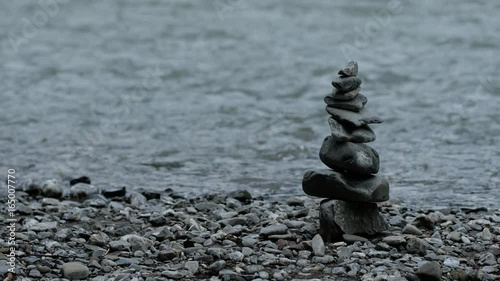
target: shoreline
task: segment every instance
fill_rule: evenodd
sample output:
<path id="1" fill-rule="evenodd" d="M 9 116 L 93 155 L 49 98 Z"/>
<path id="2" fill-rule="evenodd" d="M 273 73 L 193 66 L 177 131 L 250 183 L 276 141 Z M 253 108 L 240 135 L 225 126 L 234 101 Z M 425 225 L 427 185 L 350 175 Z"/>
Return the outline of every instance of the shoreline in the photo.
<path id="1" fill-rule="evenodd" d="M 500 276 L 500 209 L 474 208 L 449 208 L 427 209 L 413 208 L 395 198 L 377 205 L 390 226 L 389 230 L 371 237 L 346 236 L 344 242 L 324 243 L 316 235 L 319 229 L 318 208 L 321 200 L 306 196 L 293 196 L 286 199 L 270 196 L 253 196 L 246 191 L 234 191 L 227 194 L 208 194 L 186 197 L 173 191 L 161 192 L 134 192 L 109 194 L 110 199 L 98 193 L 79 193 L 78 199 L 31 196 L 22 191 L 17 191 L 17 269 L 19 280 L 69 280 L 62 277 L 86 276 L 84 280 L 316 280 L 417 280 L 421 276 L 442 274 L 441 280 L 497 280 Z M 1 235 L 0 272 L 4 278 L 8 230 L 2 227 Z M 6 198 L 2 197 L 1 220 L 7 220 Z"/>

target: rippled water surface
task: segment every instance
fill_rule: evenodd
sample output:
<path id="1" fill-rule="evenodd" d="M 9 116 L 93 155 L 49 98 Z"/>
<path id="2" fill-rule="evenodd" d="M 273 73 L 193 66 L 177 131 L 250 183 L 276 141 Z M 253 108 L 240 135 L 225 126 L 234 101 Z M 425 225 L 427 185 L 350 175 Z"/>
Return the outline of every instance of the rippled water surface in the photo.
<path id="1" fill-rule="evenodd" d="M 189 193 L 245 188 L 256 193 L 302 194 L 300 183 L 304 170 L 324 167 L 317 156 L 322 140 L 329 132 L 323 97 L 331 91 L 330 81 L 349 58 L 359 61 L 363 92 L 369 99 L 368 106 L 386 119 L 383 124 L 372 126 L 378 137 L 372 145 L 381 155 L 381 174 L 387 175 L 391 184 L 391 195 L 419 205 L 455 205 L 500 207 L 500 82 L 498 75 L 500 68 L 500 1 L 403 1 L 396 9 L 384 1 L 250 1 L 88 1 L 81 1 L 65 1 L 51 10 L 35 1 L 11 1 L 0 3 L 0 96 L 0 143 L 1 169 L 15 168 L 19 177 L 41 179 L 55 178 L 66 179 L 87 174 L 100 187 L 122 186 L 160 190 L 167 188 Z"/>

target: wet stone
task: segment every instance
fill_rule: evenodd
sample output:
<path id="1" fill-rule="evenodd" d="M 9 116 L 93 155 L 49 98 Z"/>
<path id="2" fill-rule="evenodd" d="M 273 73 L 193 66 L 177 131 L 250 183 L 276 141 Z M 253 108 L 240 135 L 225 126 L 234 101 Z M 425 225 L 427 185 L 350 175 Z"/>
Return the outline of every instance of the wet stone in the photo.
<path id="1" fill-rule="evenodd" d="M 436 281 L 437 281 L 441 280 L 442 276 L 442 271 L 440 266 L 438 262 L 426 262 L 419 267 L 416 274 L 420 277 L 421 280 Z"/>
<path id="2" fill-rule="evenodd" d="M 317 197 L 344 200 L 348 200 L 354 202 L 381 202 L 389 199 L 389 185 L 386 179 L 380 176 L 371 176 L 361 179 L 350 176 L 345 176 L 333 170 L 312 170 L 305 173 L 302 183 L 303 189 L 306 194 Z"/>
<path id="3" fill-rule="evenodd" d="M 228 197 L 231 198 L 237 199 L 239 201 L 244 203 L 248 203 L 252 200 L 252 196 L 248 191 L 244 190 L 236 190 L 238 191 L 233 191 L 228 194 Z"/>
<path id="4" fill-rule="evenodd" d="M 70 186 L 77 185 L 75 184 L 82 183 L 90 185 L 91 183 L 91 182 L 90 178 L 86 176 L 83 176 L 75 179 L 71 179 L 70 182 Z"/>
<path id="5" fill-rule="evenodd" d="M 340 92 L 348 92 L 353 90 L 357 88 L 362 84 L 362 80 L 356 77 L 352 76 L 353 77 L 346 77 L 342 78 L 342 77 L 336 79 L 332 81 L 332 85 Z"/>
<path id="6" fill-rule="evenodd" d="M 375 141 L 376 137 L 374 133 L 368 125 L 364 125 L 359 127 L 354 127 L 347 124 L 342 124 L 333 118 L 331 116 L 328 120 L 333 140 L 341 142 L 365 143 Z"/>
<path id="7" fill-rule="evenodd" d="M 344 102 L 348 101 L 352 101 L 356 99 L 356 98 L 359 94 L 361 90 L 361 86 L 357 88 L 347 92 L 343 92 L 338 90 L 334 90 L 331 95 L 332 99 L 335 101 L 344 101 Z"/>
<path id="8" fill-rule="evenodd" d="M 324 141 L 319 153 L 321 161 L 326 165 L 334 170 L 343 171 L 356 175 L 363 176 L 369 176 L 378 172 L 379 168 L 379 156 L 377 152 L 368 145 L 348 142 L 343 142 L 335 141 L 333 137 L 329 136 Z"/>
<path id="9" fill-rule="evenodd" d="M 355 112 L 361 111 L 364 107 L 368 100 L 364 95 L 360 94 L 358 90 L 356 89 L 348 93 L 340 95 L 336 94 L 332 96 L 326 96 L 323 101 L 329 106 L 330 106 Z"/>
<path id="10" fill-rule="evenodd" d="M 347 77 L 356 76 L 358 73 L 358 63 L 355 61 L 349 61 L 347 65 L 341 69 L 338 73 L 339 75 Z"/>
<path id="11" fill-rule="evenodd" d="M 379 212 L 376 204 L 372 203 L 366 203 L 350 202 L 331 200 L 324 200 L 320 206 L 320 233 L 324 240 L 329 242 L 340 241 L 339 236 L 342 237 L 343 233 L 352 234 L 365 234 L 372 235 L 378 232 L 388 229 L 388 224 Z"/>
<path id="12" fill-rule="evenodd" d="M 110 190 L 106 190 L 102 192 L 102 195 L 106 197 L 106 198 L 110 198 L 123 197 L 126 195 L 126 187 L 123 187 L 119 189 Z"/>
<path id="13" fill-rule="evenodd" d="M 326 111 L 336 120 L 341 123 L 346 123 L 351 125 L 357 127 L 368 124 L 374 124 L 381 123 L 384 121 L 379 117 L 373 113 L 367 108 L 365 108 L 359 112 L 353 112 L 348 110 L 336 108 L 331 106 L 327 106 Z"/>

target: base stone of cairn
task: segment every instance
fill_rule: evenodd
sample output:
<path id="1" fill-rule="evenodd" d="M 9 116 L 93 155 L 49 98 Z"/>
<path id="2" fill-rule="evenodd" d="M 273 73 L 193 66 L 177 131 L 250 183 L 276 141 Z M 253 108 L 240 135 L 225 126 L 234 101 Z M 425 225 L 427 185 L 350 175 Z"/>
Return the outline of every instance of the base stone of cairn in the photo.
<path id="1" fill-rule="evenodd" d="M 343 233 L 352 234 L 364 234 L 373 235 L 384 230 L 388 229 L 389 225 L 378 211 L 378 206 L 374 203 L 350 202 L 328 199 L 321 202 L 319 215 L 320 223 L 320 234 L 325 242 L 340 241 Z"/>
<path id="2" fill-rule="evenodd" d="M 357 78 L 358 66 L 357 62 L 351 61 L 348 65 L 339 71 L 340 77 L 332 82 L 334 89 L 332 95 L 323 98 L 327 105 L 326 110 L 330 115 L 329 122 L 331 135 L 325 138 L 319 153 L 320 160 L 332 170 L 308 170 L 304 175 L 302 183 L 303 189 L 306 194 L 326 199 L 320 203 L 320 234 L 325 242 L 333 242 L 341 240 L 343 234 L 363 234 L 372 235 L 388 229 L 388 224 L 379 212 L 376 202 L 382 202 L 389 199 L 389 183 L 384 177 L 377 175 L 379 168 L 379 156 L 376 150 L 365 144 L 374 141 L 376 137 L 369 124 L 382 123 L 382 119 L 364 108 L 368 100 L 365 96 L 360 94 L 362 80 Z"/>

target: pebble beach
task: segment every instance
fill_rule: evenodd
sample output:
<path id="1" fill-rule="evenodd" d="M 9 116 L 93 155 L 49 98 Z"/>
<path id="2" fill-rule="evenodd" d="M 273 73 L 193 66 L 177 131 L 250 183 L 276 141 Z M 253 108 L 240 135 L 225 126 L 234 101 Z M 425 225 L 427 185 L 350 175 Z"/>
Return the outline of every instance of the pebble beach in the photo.
<path id="1" fill-rule="evenodd" d="M 9 247 L 6 240 L 8 230 L 4 227 L 0 232 L 0 270 L 3 280 L 84 280 L 100 281 L 115 280 L 365 280 L 498 280 L 500 276 L 500 209 L 483 208 L 456 208 L 422 209 L 414 208 L 395 198 L 378 204 L 380 212 L 390 225 L 390 229 L 371 237 L 344 235 L 342 241 L 326 244 L 319 234 L 318 209 L 321 200 L 306 196 L 253 195 L 246 190 L 190 196 L 186 196 L 170 189 L 161 192 L 116 190 L 104 191 L 85 183 L 77 183 L 70 187 L 52 180 L 39 185 L 29 181 L 23 182 L 16 194 L 17 198 L 16 261 L 17 275 L 8 274 L 7 256 Z M 6 221 L 6 204 L 2 204 L 0 219 Z"/>
<path id="2" fill-rule="evenodd" d="M 0 2 L 0 71 L 2 79 L 0 86 L 0 172 L 0 281 L 184 281 L 197 280 L 220 281 L 329 281 L 465 281 L 500 280 L 500 77 L 500 32 L 500 2 L 481 0 L 448 2 L 427 0 L 302 1 L 231 0 L 189 1 L 18 0 Z"/>

